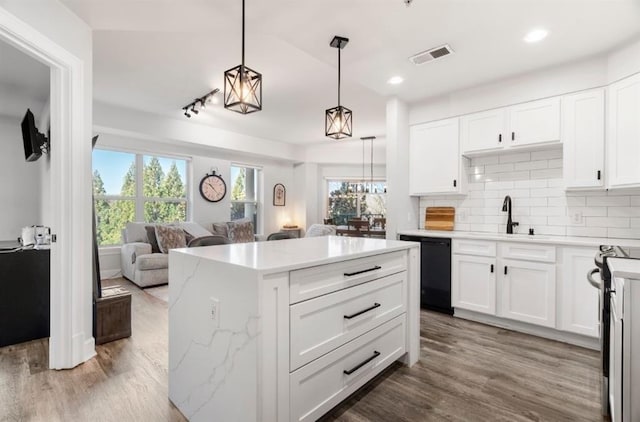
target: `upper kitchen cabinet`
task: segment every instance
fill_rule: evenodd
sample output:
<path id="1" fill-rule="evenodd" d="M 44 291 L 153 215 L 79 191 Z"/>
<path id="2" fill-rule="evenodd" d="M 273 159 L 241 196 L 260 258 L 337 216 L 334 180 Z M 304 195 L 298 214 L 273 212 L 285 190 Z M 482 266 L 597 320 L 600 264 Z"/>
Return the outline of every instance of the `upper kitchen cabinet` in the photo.
<path id="1" fill-rule="evenodd" d="M 495 151 L 503 148 L 504 140 L 504 131 L 506 120 L 506 109 L 503 108 L 467 115 L 461 117 L 461 141 L 463 154 L 468 154 Z"/>
<path id="2" fill-rule="evenodd" d="M 640 73 L 609 85 L 608 90 L 608 127 L 607 174 L 608 188 L 640 187 Z"/>
<path id="3" fill-rule="evenodd" d="M 494 152 L 508 149 L 529 147 L 560 142 L 560 101 L 558 97 L 540 100 L 463 116 L 461 120 L 461 134 L 463 154 L 472 156 L 483 153 Z"/>
<path id="4" fill-rule="evenodd" d="M 409 183 L 410 195 L 449 194 L 463 194 L 467 183 L 464 179 L 465 173 L 459 146 L 459 118 L 454 118 L 412 126 L 410 132 L 410 145 L 409 150 L 410 156 Z"/>
<path id="5" fill-rule="evenodd" d="M 562 123 L 563 165 L 565 189 L 595 189 L 604 187 L 605 118 L 605 97 L 603 88 L 599 88 L 562 97 Z"/>
<path id="6" fill-rule="evenodd" d="M 518 147 L 556 142 L 560 142 L 560 97 L 553 98 L 525 103 L 509 107 L 508 112 L 508 129 L 507 134 L 509 147 Z"/>

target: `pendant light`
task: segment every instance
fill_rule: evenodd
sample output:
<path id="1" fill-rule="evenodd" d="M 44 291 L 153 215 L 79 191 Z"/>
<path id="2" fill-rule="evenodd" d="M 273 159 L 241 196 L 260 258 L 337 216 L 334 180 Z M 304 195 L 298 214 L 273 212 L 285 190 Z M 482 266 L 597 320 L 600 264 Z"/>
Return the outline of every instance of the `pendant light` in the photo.
<path id="1" fill-rule="evenodd" d="M 242 0 L 242 60 L 241 64 L 224 72 L 224 108 L 243 114 L 248 114 L 262 110 L 262 75 L 246 66 L 245 65 L 245 0 Z"/>
<path id="2" fill-rule="evenodd" d="M 334 36 L 330 44 L 331 47 L 338 49 L 338 106 L 326 110 L 325 119 L 325 136 L 338 140 L 352 136 L 352 111 L 340 104 L 341 60 L 341 50 L 346 46 L 349 41 L 348 38 L 338 36 Z"/>

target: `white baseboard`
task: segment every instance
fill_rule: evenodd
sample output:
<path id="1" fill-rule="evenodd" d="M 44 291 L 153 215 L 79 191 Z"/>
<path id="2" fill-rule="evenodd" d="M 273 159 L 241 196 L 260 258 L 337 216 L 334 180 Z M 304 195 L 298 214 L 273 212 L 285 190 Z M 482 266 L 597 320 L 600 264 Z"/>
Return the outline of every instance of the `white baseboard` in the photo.
<path id="1" fill-rule="evenodd" d="M 454 312 L 454 316 L 460 318 L 515 331 L 566 343 L 594 350 L 600 350 L 600 346 L 599 339 L 585 336 L 582 335 L 534 325 L 483 314 L 471 311 L 456 308 Z"/>

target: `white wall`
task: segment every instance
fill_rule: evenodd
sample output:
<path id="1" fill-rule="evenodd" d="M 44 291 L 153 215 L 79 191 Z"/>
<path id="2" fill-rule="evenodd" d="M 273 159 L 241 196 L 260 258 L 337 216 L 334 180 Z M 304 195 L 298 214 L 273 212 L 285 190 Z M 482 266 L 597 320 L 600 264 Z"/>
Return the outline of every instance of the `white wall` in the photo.
<path id="1" fill-rule="evenodd" d="M 394 98 L 387 101 L 387 167 L 387 212 L 386 235 L 387 239 L 395 239 L 398 231 L 404 229 L 415 228 L 418 224 L 418 202 L 417 198 L 409 196 L 409 108 L 407 104 Z"/>
<path id="2" fill-rule="evenodd" d="M 358 139 L 336 141 L 328 139 L 325 143 L 307 145 L 304 149 L 304 154 L 303 158 L 304 162 L 310 162 L 322 164 L 361 165 L 362 161 L 362 140 Z M 383 137 L 378 137 L 373 142 L 374 164 L 386 164 L 386 139 Z M 365 141 L 365 162 L 369 164 L 370 158 L 370 141 Z"/>
<path id="3" fill-rule="evenodd" d="M 640 39 L 626 44 L 609 55 L 607 63 L 607 74 L 608 84 L 628 76 L 634 73 L 640 72 Z"/>
<path id="4" fill-rule="evenodd" d="M 258 138 L 224 130 L 197 123 L 194 119 L 188 121 L 179 114 L 174 118 L 158 115 L 96 102 L 94 116 L 94 130 L 103 133 L 109 133 L 141 139 L 146 139 L 156 142 L 172 142 L 176 143 L 185 142 L 203 147 L 215 148 L 220 151 L 233 154 L 237 153 L 261 158 L 265 157 L 276 160 L 300 161 L 304 150 L 299 146 L 273 140 Z"/>
<path id="5" fill-rule="evenodd" d="M 546 69 L 509 78 L 471 88 L 458 91 L 436 98 L 429 99 L 411 106 L 409 120 L 411 125 L 480 111 L 519 103 L 605 85 L 607 81 L 607 60 L 603 57 L 577 62 Z"/>
<path id="6" fill-rule="evenodd" d="M 15 240 L 20 236 L 22 227 L 43 223 L 41 216 L 41 185 L 39 169 L 41 162 L 25 162 L 24 151 L 20 123 L 21 119 L 0 117 L 0 194 L 3 200 L 2 215 L 0 222 L 0 240 Z"/>

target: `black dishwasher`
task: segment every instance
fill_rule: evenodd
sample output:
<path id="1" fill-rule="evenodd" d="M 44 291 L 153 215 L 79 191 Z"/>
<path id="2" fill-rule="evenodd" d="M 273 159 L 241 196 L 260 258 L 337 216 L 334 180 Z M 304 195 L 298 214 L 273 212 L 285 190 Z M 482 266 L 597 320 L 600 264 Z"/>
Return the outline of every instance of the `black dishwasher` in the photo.
<path id="1" fill-rule="evenodd" d="M 451 239 L 400 235 L 400 240 L 421 242 L 421 307 L 424 308 L 448 314 L 453 314 L 453 309 L 451 306 Z"/>

